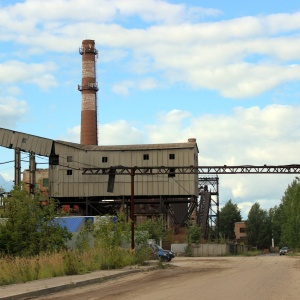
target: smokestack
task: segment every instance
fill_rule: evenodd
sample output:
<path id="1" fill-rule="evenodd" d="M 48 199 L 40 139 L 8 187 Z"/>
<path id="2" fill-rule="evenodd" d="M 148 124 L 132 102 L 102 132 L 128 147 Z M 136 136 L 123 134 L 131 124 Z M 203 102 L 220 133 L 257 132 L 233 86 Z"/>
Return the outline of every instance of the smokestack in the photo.
<path id="1" fill-rule="evenodd" d="M 97 97 L 98 85 L 96 81 L 96 67 L 95 63 L 98 52 L 95 47 L 95 40 L 82 40 L 82 46 L 79 48 L 79 52 L 82 56 L 82 84 L 77 86 L 82 95 L 81 116 L 81 126 L 80 143 L 86 145 L 98 145 L 97 122 Z"/>

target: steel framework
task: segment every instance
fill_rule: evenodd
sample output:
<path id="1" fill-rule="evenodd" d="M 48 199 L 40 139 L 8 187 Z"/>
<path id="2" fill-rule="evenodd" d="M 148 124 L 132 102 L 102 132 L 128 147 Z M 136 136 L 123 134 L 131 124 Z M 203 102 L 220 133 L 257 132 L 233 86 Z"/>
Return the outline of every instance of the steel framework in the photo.
<path id="1" fill-rule="evenodd" d="M 151 167 L 136 167 L 113 166 L 106 168 L 82 168 L 83 175 L 109 175 L 109 183 L 108 187 L 110 190 L 115 175 L 131 175 L 131 189 L 132 193 L 131 200 L 131 219 L 134 220 L 134 176 L 139 175 L 143 176 L 161 174 L 171 175 L 180 174 L 197 174 L 201 175 L 206 174 L 296 174 L 300 173 L 300 164 L 291 164 L 289 165 L 271 165 L 255 166 L 251 165 L 231 166 L 224 165 L 222 166 L 177 166 L 167 167 L 163 166 Z M 200 202 L 197 207 L 194 202 L 190 202 L 190 208 L 188 212 L 189 218 L 196 207 L 197 210 L 197 223 L 202 227 L 202 236 L 205 238 L 214 237 L 218 238 L 219 236 L 218 222 L 219 210 L 219 182 L 218 177 L 211 178 L 209 177 L 199 177 L 199 188 Z M 134 224 L 132 221 L 132 248 L 134 248 L 134 243 L 133 239 L 134 233 Z M 208 186 L 210 186 L 211 190 L 208 190 Z M 215 199 L 211 198 L 215 195 Z"/>
<path id="2" fill-rule="evenodd" d="M 224 166 L 183 166 L 167 167 L 163 166 L 151 167 L 137 167 L 114 166 L 107 168 L 82 168 L 82 174 L 91 175 L 102 175 L 106 174 L 108 175 L 113 172 L 117 175 L 130 175 L 133 169 L 134 170 L 135 175 L 144 175 L 167 174 L 200 174 L 198 175 L 207 174 L 287 174 L 296 174 L 300 173 L 300 164 L 291 164 L 289 165 L 272 165 L 254 166 L 250 165 L 232 166 L 222 165 Z"/>

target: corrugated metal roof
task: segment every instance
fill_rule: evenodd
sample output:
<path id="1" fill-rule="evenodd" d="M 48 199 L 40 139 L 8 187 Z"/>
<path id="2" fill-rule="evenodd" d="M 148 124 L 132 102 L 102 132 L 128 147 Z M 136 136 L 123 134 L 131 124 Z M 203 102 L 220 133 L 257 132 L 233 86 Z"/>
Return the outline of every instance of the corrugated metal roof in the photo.
<path id="1" fill-rule="evenodd" d="M 183 143 L 175 143 L 153 144 L 144 144 L 122 145 L 110 145 L 106 146 L 88 145 L 84 145 L 65 141 L 48 139 L 2 128 L 0 128 L 0 145 L 9 148 L 15 148 L 17 147 L 27 152 L 33 151 L 35 153 L 41 155 L 49 156 L 51 151 L 53 142 L 64 145 L 79 149 L 86 151 L 138 151 L 142 150 L 177 149 L 185 149 L 194 148 L 197 140 L 190 141 Z"/>
<path id="2" fill-rule="evenodd" d="M 180 149 L 193 148 L 195 147 L 195 143 L 191 142 L 181 143 L 176 143 L 154 144 L 144 144 L 122 145 L 114 145 L 104 146 L 88 145 L 84 145 L 73 143 L 58 140 L 54 142 L 64 145 L 72 147 L 83 150 L 94 151 L 135 151 L 144 150 L 175 149 Z"/>
<path id="3" fill-rule="evenodd" d="M 33 152 L 36 154 L 44 156 L 49 156 L 52 148 L 53 140 L 48 139 L 20 132 L 9 130 L 4 128 L 0 128 L 0 146 L 14 149 L 18 148 L 23 151 L 28 152 Z"/>

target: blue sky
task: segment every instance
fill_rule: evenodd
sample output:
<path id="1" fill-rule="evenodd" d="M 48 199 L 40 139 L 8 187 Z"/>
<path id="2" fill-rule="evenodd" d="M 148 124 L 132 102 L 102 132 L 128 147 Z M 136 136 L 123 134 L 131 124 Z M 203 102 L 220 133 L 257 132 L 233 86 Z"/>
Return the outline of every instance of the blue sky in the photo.
<path id="1" fill-rule="evenodd" d="M 299 163 L 300 143 L 300 88 L 300 4 L 299 0 L 279 1 L 252 1 L 248 3 L 228 0 L 213 1 L 99 0 L 33 0 L 15 1 L 1 0 L 0 8 L 0 127 L 23 132 L 52 139 L 60 139 L 79 143 L 81 96 L 76 87 L 81 81 L 81 57 L 77 51 L 83 39 L 94 39 L 99 53 L 97 65 L 99 141 L 99 145 L 185 142 L 190 137 L 197 138 L 200 165 L 235 165 L 290 164 Z M 230 199 L 240 207 L 244 217 L 253 203 L 258 201 L 264 209 L 278 205 L 287 186 L 296 176 L 289 175 L 224 175 L 220 177 L 220 201 L 222 205 Z M 0 175 L 6 180 L 13 180 L 13 163 L 0 164 Z M 13 160 L 14 154 L 12 150 L 0 148 L 0 163 Z M 24 161 L 23 168 L 29 167 Z"/>

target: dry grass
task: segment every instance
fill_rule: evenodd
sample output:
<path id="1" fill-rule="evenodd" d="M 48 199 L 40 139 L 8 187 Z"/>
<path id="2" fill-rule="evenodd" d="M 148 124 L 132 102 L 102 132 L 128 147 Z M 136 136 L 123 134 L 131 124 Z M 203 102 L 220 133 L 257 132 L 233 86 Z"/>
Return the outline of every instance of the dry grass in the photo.
<path id="1" fill-rule="evenodd" d="M 129 250 L 118 248 L 110 251 L 106 249 L 98 248 L 93 248 L 83 252 L 75 251 L 67 251 L 51 254 L 45 254 L 30 258 L 14 257 L 10 257 L 8 256 L 0 258 L 0 285 L 5 285 L 24 282 L 41 279 L 69 275 L 82 274 L 97 270 L 121 268 L 130 265 L 140 263 L 147 258 L 144 256 Z"/>

